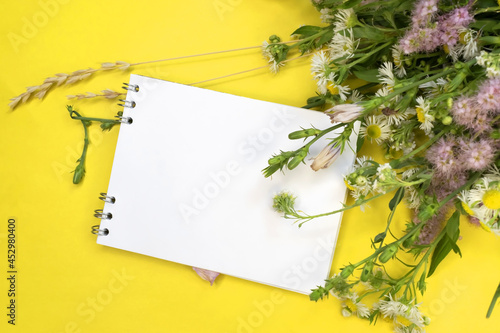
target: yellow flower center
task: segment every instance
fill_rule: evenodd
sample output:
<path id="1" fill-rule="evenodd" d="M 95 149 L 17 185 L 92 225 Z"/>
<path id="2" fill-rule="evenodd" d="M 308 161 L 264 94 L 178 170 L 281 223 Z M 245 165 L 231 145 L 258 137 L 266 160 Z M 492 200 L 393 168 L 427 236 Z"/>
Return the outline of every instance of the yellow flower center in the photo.
<path id="1" fill-rule="evenodd" d="M 447 44 L 446 43 L 443 47 L 444 50 L 446 54 L 449 54 L 450 52 L 450 50 Z"/>
<path id="2" fill-rule="evenodd" d="M 461 202 L 461 204 L 463 208 L 466 213 L 472 216 L 474 215 L 474 213 L 470 207 L 469 206 L 469 205 L 464 202 Z"/>
<path id="3" fill-rule="evenodd" d="M 398 322 L 406 327 L 408 327 L 413 323 L 405 317 L 404 317 L 400 315 L 396 316 L 396 318 Z"/>
<path id="4" fill-rule="evenodd" d="M 349 299 L 346 299 L 344 302 L 344 303 L 349 310 L 353 313 L 357 311 L 357 305 Z"/>
<path id="5" fill-rule="evenodd" d="M 417 118 L 420 123 L 424 123 L 425 121 L 425 114 L 423 109 L 419 107 L 416 108 Z"/>
<path id="6" fill-rule="evenodd" d="M 344 180 L 344 182 L 346 186 L 349 190 L 353 191 L 356 189 L 350 185 L 347 181 L 348 180 Z"/>
<path id="7" fill-rule="evenodd" d="M 398 159 L 403 156 L 403 150 L 397 150 L 394 148 L 390 148 L 389 153 L 392 159 Z"/>
<path id="8" fill-rule="evenodd" d="M 382 131 L 379 125 L 374 124 L 367 126 L 366 132 L 369 137 L 373 139 L 376 139 L 380 137 L 382 133 Z"/>
<path id="9" fill-rule="evenodd" d="M 331 94 L 335 95 L 339 94 L 339 88 L 334 84 L 330 83 L 327 87 L 328 89 L 331 93 Z"/>
<path id="10" fill-rule="evenodd" d="M 500 209 L 500 191 L 495 189 L 490 189 L 484 194 L 482 200 L 485 206 L 490 209 L 495 210 L 496 210 Z"/>
<path id="11" fill-rule="evenodd" d="M 400 67 L 402 64 L 401 60 L 399 56 L 395 56 L 393 59 L 394 61 L 394 65 L 395 63 L 396 67 Z"/>
<path id="12" fill-rule="evenodd" d="M 464 45 L 467 44 L 466 38 L 467 32 L 465 31 L 459 34 L 459 42 Z"/>

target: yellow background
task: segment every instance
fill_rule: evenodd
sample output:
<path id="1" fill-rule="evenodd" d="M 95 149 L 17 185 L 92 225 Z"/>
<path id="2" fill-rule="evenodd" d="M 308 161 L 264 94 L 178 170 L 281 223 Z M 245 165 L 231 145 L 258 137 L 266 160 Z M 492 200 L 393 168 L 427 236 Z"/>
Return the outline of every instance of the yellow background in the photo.
<path id="1" fill-rule="evenodd" d="M 66 110 L 66 95 L 106 89 L 119 90 L 122 82 L 127 82 L 131 72 L 183 83 L 190 83 L 266 64 L 258 50 L 141 66 L 125 72 L 117 71 L 99 74 L 86 81 L 54 90 L 42 101 L 33 100 L 14 111 L 7 109 L 8 99 L 23 92 L 25 87 L 41 83 L 44 78 L 58 73 L 99 66 L 101 62 L 118 60 L 136 62 L 248 46 L 258 45 L 271 34 L 278 34 L 284 39 L 301 24 L 320 24 L 319 16 L 307 0 L 234 0 L 126 1 L 31 0 L 3 2 L 0 26 L 0 254 L 0 286 L 1 332 L 326 332 L 357 331 L 390 332 L 393 325 L 382 321 L 370 327 L 368 321 L 342 317 L 340 303 L 334 299 L 313 303 L 305 296 L 226 276 L 219 277 L 212 288 L 188 267 L 98 245 L 89 228 L 98 221 L 92 216 L 93 210 L 102 206 L 97 197 L 108 185 L 118 128 L 103 134 L 95 124 L 91 128 L 91 143 L 87 160 L 87 174 L 81 185 L 72 185 L 72 171 L 82 148 L 83 131 L 81 123 L 70 119 Z M 485 314 L 495 288 L 500 280 L 500 238 L 463 223 L 460 245 L 464 258 L 450 254 L 429 281 L 422 308 L 433 320 L 427 332 L 499 332 L 500 307 L 488 321 Z M 315 84 L 309 75 L 308 59 L 289 64 L 277 77 L 264 70 L 200 85 L 201 87 L 294 106 L 302 106 L 307 98 L 314 95 Z M 370 253 L 369 241 L 386 226 L 387 200 L 379 200 L 363 213 L 358 208 L 344 215 L 332 268 L 333 273 L 349 261 L 356 262 Z M 11 215 L 17 218 L 18 305 L 16 327 L 7 324 L 7 220 Z M 119 110 L 114 101 L 100 100 L 71 101 L 85 115 L 111 117 Z M 400 226 L 408 217 L 408 212 L 399 212 L 396 217 Z M 374 153 L 374 147 L 365 147 L 363 153 Z"/>

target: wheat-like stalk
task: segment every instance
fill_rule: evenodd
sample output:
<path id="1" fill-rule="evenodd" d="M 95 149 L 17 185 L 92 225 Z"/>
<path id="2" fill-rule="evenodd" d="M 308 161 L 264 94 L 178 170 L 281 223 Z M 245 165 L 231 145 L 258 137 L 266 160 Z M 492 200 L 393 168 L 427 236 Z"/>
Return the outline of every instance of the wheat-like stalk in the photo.
<path id="1" fill-rule="evenodd" d="M 125 70 L 131 67 L 141 65 L 176 60 L 211 55 L 251 49 L 260 49 L 262 45 L 254 46 L 225 50 L 177 57 L 148 61 L 133 63 L 129 63 L 121 61 L 111 62 L 106 62 L 101 64 L 101 68 L 96 69 L 90 68 L 73 72 L 69 74 L 63 73 L 59 73 L 52 77 L 47 77 L 41 85 L 27 87 L 25 92 L 11 99 L 9 105 L 11 109 L 14 109 L 21 104 L 25 103 L 33 96 L 42 99 L 54 85 L 59 86 L 62 84 L 68 85 L 86 79 L 94 73 L 100 71 L 119 69 Z M 103 96 L 107 98 L 113 98 L 117 96 L 109 97 L 105 94 L 101 95 L 90 93 L 87 94 L 69 95 L 68 98 L 76 98 L 80 99 L 87 98 L 91 98 L 99 96 Z M 231 74 L 194 83 L 195 84 L 214 80 L 251 71 L 260 69 L 261 67 Z M 276 43 L 279 44 L 284 44 L 301 41 L 296 39 L 295 41 L 291 41 Z"/>
<path id="2" fill-rule="evenodd" d="M 73 99 L 75 98 L 79 100 L 82 99 L 88 99 L 98 97 L 103 97 L 109 99 L 113 99 L 126 94 L 107 89 L 104 90 L 101 90 L 102 94 L 98 94 L 90 92 L 88 92 L 81 94 L 71 95 L 67 95 L 68 100 L 69 99 Z"/>
<path id="3" fill-rule="evenodd" d="M 95 69 L 91 68 L 75 71 L 71 73 L 57 73 L 55 76 L 46 78 L 41 85 L 27 87 L 25 92 L 15 97 L 10 99 L 11 101 L 9 105 L 11 109 L 15 109 L 19 105 L 25 103 L 33 96 L 37 98 L 42 99 L 53 87 L 63 85 L 61 84 L 69 85 L 85 79 L 89 77 L 94 73 L 99 71 L 119 69 L 126 70 L 132 65 L 122 61 L 118 61 L 114 63 L 105 62 L 101 64 L 101 68 Z"/>

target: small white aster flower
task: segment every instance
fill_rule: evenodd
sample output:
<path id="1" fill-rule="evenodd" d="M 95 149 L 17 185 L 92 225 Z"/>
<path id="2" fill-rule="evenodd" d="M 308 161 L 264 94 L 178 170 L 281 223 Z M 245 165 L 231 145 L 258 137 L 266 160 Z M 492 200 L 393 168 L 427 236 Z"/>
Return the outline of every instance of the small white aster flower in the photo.
<path id="1" fill-rule="evenodd" d="M 325 94 L 327 91 L 327 86 L 329 81 L 333 80 L 334 75 L 329 65 L 331 61 L 331 59 L 326 52 L 322 51 L 318 51 L 320 52 L 315 53 L 312 58 L 311 73 L 314 77 L 317 82 L 318 90 L 320 94 Z"/>
<path id="2" fill-rule="evenodd" d="M 346 317 L 348 317 L 354 314 L 358 316 L 360 318 L 368 318 L 370 315 L 370 311 L 368 307 L 364 304 L 360 302 L 357 301 L 358 297 L 357 293 L 353 293 L 353 294 L 345 298 L 342 304 L 342 314 Z"/>
<path id="3" fill-rule="evenodd" d="M 477 33 L 475 30 L 469 29 L 464 29 L 464 31 L 462 31 L 463 35 L 463 40 L 465 44 L 462 46 L 460 51 L 462 55 L 465 60 L 470 60 L 475 57 L 479 54 L 478 50 L 477 39 Z"/>
<path id="4" fill-rule="evenodd" d="M 424 326 L 424 319 L 418 308 L 419 305 L 415 305 L 404 303 L 394 299 L 391 295 L 388 295 L 389 300 L 380 300 L 373 308 L 378 308 L 384 317 L 387 318 L 393 319 L 397 327 L 401 329 L 407 329 L 411 328 L 418 329 L 420 333 Z"/>
<path id="5" fill-rule="evenodd" d="M 340 32 L 335 33 L 331 41 L 328 46 L 330 50 L 330 55 L 333 59 L 337 59 L 343 57 L 347 59 L 351 58 L 353 56 L 358 44 L 359 44 L 359 40 L 355 41 L 353 38 L 353 34 L 352 29 L 347 29 L 347 30 Z"/>
<path id="6" fill-rule="evenodd" d="M 362 125 L 360 129 L 360 135 L 370 140 L 370 141 L 374 141 L 378 144 L 380 144 L 387 139 L 388 139 L 391 133 L 391 129 L 386 120 L 379 116 L 371 116 L 365 119 L 365 124 Z"/>
<path id="7" fill-rule="evenodd" d="M 358 90 L 355 89 L 351 91 L 351 95 L 349 96 L 348 101 L 353 102 L 351 103 L 356 103 L 361 101 L 365 99 L 364 98 Z"/>
<path id="8" fill-rule="evenodd" d="M 436 119 L 429 113 L 430 109 L 430 102 L 425 100 L 424 98 L 420 96 L 416 99 L 417 105 L 416 109 L 417 117 L 418 121 L 421 123 L 419 127 L 421 129 L 428 135 L 430 134 L 433 127 L 434 127 L 433 122 Z"/>
<path id="9" fill-rule="evenodd" d="M 350 90 L 350 88 L 348 85 L 344 85 L 340 84 L 340 85 L 336 84 L 335 81 L 336 78 L 334 73 L 328 81 L 330 81 L 327 85 L 327 89 L 329 90 L 332 95 L 339 95 L 341 100 L 344 102 L 347 100 L 348 94 Z"/>
<path id="10" fill-rule="evenodd" d="M 377 76 L 379 79 L 381 83 L 385 84 L 388 90 L 392 92 L 395 85 L 395 79 L 393 71 L 393 66 L 392 62 L 384 62 L 378 70 L 379 74 Z"/>
<path id="11" fill-rule="evenodd" d="M 408 117 L 406 113 L 396 111 L 389 108 L 386 108 L 382 109 L 382 115 L 379 115 L 382 117 L 386 120 L 389 125 L 393 125 L 398 126 L 402 123 L 401 122 L 405 121 Z"/>
<path id="12" fill-rule="evenodd" d="M 350 9 L 339 9 L 335 15 L 334 27 L 334 31 L 336 32 L 351 28 L 355 25 L 354 24 L 357 20 L 356 14 L 352 8 L 348 8 Z"/>
<path id="13" fill-rule="evenodd" d="M 437 80 L 424 83 L 424 84 L 419 85 L 419 88 L 424 89 L 427 91 L 425 93 L 428 98 L 433 98 L 443 93 L 445 88 L 445 86 L 448 82 L 446 79 L 442 78 L 438 78 Z"/>
<path id="14" fill-rule="evenodd" d="M 269 43 L 266 41 L 264 41 L 261 48 L 262 50 L 263 55 L 268 61 L 270 67 L 270 71 L 273 73 L 277 73 L 279 71 L 280 67 L 282 67 L 286 64 L 282 63 L 278 63 L 272 54 L 269 50 Z"/>
<path id="15" fill-rule="evenodd" d="M 404 65 L 404 58 L 403 60 L 404 55 L 403 50 L 398 46 L 400 45 L 394 45 L 392 48 L 392 55 L 395 67 L 396 67 L 396 73 L 397 77 L 401 78 L 405 76 L 406 75 L 406 71 Z"/>

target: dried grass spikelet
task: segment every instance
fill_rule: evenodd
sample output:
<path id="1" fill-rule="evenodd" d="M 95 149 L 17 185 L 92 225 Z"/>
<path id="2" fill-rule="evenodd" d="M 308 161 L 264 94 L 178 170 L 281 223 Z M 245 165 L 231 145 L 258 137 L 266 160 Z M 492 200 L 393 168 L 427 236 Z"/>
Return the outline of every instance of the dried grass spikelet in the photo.
<path id="1" fill-rule="evenodd" d="M 57 73 L 55 76 L 46 78 L 41 85 L 27 87 L 25 92 L 17 96 L 10 99 L 9 108 L 14 109 L 21 104 L 25 103 L 33 96 L 40 99 L 44 98 L 51 88 L 59 86 L 63 84 L 67 85 L 72 84 L 90 77 L 94 73 L 99 71 L 119 69 L 126 70 L 132 65 L 122 61 L 118 61 L 114 63 L 103 63 L 99 69 L 95 69 L 91 68 L 75 71 L 69 74 L 63 73 Z M 108 93 L 104 93 L 106 98 L 114 98 L 117 96 L 107 97 L 114 94 Z"/>
<path id="2" fill-rule="evenodd" d="M 79 100 L 82 99 L 88 99 L 98 97 L 103 97 L 109 99 L 113 99 L 126 94 L 107 89 L 104 90 L 101 90 L 102 94 L 98 94 L 90 92 L 88 92 L 81 94 L 71 95 L 67 95 L 68 100 L 69 99 L 73 99 L 75 98 Z"/>

